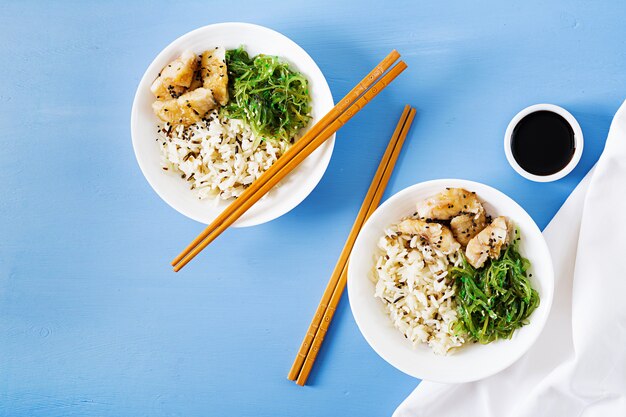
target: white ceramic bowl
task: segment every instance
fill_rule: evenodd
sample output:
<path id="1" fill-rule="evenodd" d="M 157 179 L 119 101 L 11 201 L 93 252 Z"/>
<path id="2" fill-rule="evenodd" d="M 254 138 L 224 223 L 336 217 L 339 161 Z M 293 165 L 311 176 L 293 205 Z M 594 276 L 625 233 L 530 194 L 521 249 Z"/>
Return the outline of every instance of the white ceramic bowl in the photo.
<path id="1" fill-rule="evenodd" d="M 330 89 L 320 69 L 309 55 L 294 42 L 278 32 L 261 26 L 245 23 L 221 23 L 203 27 L 188 33 L 177 39 L 164 49 L 152 62 L 141 79 L 134 99 L 131 117 L 131 132 L 134 151 L 142 172 L 152 187 L 163 200 L 179 212 L 197 221 L 209 224 L 229 203 L 211 199 L 199 200 L 180 177 L 162 170 L 159 163 L 160 151 L 155 139 L 158 120 L 151 110 L 151 103 L 155 100 L 149 88 L 161 69 L 187 49 L 199 52 L 217 46 L 233 49 L 243 45 L 251 55 L 266 54 L 279 56 L 305 75 L 309 81 L 312 100 L 312 126 L 334 106 Z M 320 147 L 263 199 L 258 202 L 237 221 L 234 226 L 252 226 L 272 220 L 288 212 L 306 198 L 322 178 L 331 157 L 334 145 L 334 135 Z"/>
<path id="2" fill-rule="evenodd" d="M 504 147 L 506 158 L 513 169 L 519 174 L 525 178 L 537 182 L 551 182 L 562 178 L 569 174 L 576 166 L 580 160 L 583 152 L 584 144 L 583 134 L 579 124 L 572 114 L 563 108 L 552 104 L 537 104 L 527 107 L 516 114 L 510 122 L 505 132 L 504 143 Z M 516 161 L 512 151 L 512 135 L 515 128 L 522 119 L 526 116 L 537 111 L 550 111 L 563 117 L 571 126 L 574 133 L 574 139 L 575 149 L 573 157 L 565 167 L 556 173 L 549 175 L 538 175 L 530 173 L 521 167 Z"/>
<path id="3" fill-rule="evenodd" d="M 524 354 L 536 340 L 543 328 L 550 310 L 553 296 L 554 276 L 550 253 L 540 230 L 524 209 L 500 191 L 479 183 L 455 179 L 445 179 L 420 183 L 407 188 L 394 195 L 377 209 L 363 227 L 356 241 L 349 261 L 348 286 L 350 305 L 358 327 L 369 344 L 381 357 L 398 369 L 414 377 L 437 382 L 456 383 L 478 380 L 494 374 L 509 366 Z M 540 304 L 530 317 L 529 324 L 516 331 L 511 340 L 497 341 L 487 345 L 471 344 L 464 346 L 448 356 L 437 356 L 426 344 L 415 348 L 392 324 L 384 309 L 381 301 L 374 297 L 374 283 L 370 280 L 378 241 L 388 226 L 413 213 L 417 202 L 441 191 L 446 187 L 462 187 L 477 193 L 489 215 L 506 215 L 519 227 L 521 235 L 520 252 L 531 261 L 532 282 L 540 297 Z"/>

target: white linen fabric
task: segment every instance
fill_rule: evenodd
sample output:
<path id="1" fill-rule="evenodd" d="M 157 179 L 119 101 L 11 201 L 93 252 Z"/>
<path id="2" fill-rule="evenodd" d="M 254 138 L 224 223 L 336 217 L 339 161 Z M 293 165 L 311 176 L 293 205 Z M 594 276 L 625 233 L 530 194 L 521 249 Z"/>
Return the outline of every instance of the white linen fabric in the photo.
<path id="1" fill-rule="evenodd" d="M 596 166 L 578 186 L 544 231 L 553 259 L 556 280 L 553 306 L 546 327 L 533 347 L 514 365 L 485 380 L 463 384 L 442 384 L 423 381 L 397 409 L 392 417 L 458 417 L 463 416 L 502 417 L 548 417 L 570 416 L 599 417 L 626 416 L 626 242 L 626 101 L 614 117 L 604 151 Z"/>

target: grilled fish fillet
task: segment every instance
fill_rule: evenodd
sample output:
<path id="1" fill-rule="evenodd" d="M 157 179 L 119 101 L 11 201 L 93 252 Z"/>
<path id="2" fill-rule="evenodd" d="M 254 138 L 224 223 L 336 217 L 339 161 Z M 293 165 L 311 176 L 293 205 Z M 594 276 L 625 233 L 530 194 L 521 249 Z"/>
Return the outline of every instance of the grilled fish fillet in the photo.
<path id="1" fill-rule="evenodd" d="M 183 94 L 191 84 L 194 77 L 194 73 L 198 64 L 196 55 L 193 52 L 185 50 L 180 57 L 170 63 L 161 71 L 151 87 L 152 92 L 158 100 L 167 100 L 177 98 Z"/>
<path id="2" fill-rule="evenodd" d="M 226 105 L 229 99 L 228 90 L 228 79 L 227 66 L 225 62 L 225 49 L 220 47 L 203 52 L 200 66 L 203 83 L 203 87 L 211 90 L 215 99 L 220 105 Z"/>
<path id="3" fill-rule="evenodd" d="M 460 245 L 454 238 L 451 231 L 445 226 L 438 223 L 431 223 L 416 219 L 407 219 L 398 224 L 398 231 L 404 234 L 417 235 L 424 239 L 432 247 L 436 248 L 444 254 L 450 254 L 460 249 Z"/>
<path id="4" fill-rule="evenodd" d="M 417 204 L 417 212 L 419 217 L 427 219 L 449 220 L 461 214 L 472 214 L 476 215 L 484 211 L 482 205 L 474 193 L 461 188 L 447 188 L 446 190 L 427 199 L 422 201 Z"/>
<path id="5" fill-rule="evenodd" d="M 165 101 L 155 101 L 152 105 L 153 110 L 160 119 L 173 125 L 190 125 L 199 121 L 205 116 L 207 112 L 215 108 L 217 105 L 210 90 L 203 88 L 198 88 L 180 96 L 176 99 L 172 99 Z"/>
<path id="6" fill-rule="evenodd" d="M 464 248 L 469 242 L 475 236 L 487 226 L 486 221 L 486 217 L 484 209 L 477 214 L 462 214 L 455 217 L 450 221 L 450 228 L 455 238 Z"/>
<path id="7" fill-rule="evenodd" d="M 497 217 L 492 223 L 471 239 L 467 245 L 466 252 L 466 257 L 469 263 L 476 268 L 482 267 L 488 258 L 495 259 L 499 257 L 502 247 L 508 243 L 509 239 L 509 223 L 505 217 Z"/>

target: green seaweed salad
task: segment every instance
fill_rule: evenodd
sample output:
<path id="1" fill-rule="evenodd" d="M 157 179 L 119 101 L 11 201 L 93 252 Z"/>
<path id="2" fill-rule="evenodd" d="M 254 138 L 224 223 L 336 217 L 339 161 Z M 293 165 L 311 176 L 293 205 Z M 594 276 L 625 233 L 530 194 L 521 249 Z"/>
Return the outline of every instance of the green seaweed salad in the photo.
<path id="1" fill-rule="evenodd" d="M 252 58 L 241 46 L 240 48 L 226 51 L 226 58 L 229 80 L 228 86 L 230 98 L 229 103 L 221 109 L 225 116 L 243 120 L 250 126 L 255 135 L 263 140 L 275 140 L 292 142 L 297 132 L 308 124 L 311 118 L 310 96 L 307 79 L 301 74 L 291 69 L 288 64 L 277 57 L 262 54 Z"/>
<path id="2" fill-rule="evenodd" d="M 492 260 L 478 270 L 471 266 L 463 256 L 462 266 L 450 268 L 451 277 L 455 280 L 458 321 L 454 329 L 457 334 L 464 334 L 468 341 L 486 344 L 498 339 L 510 339 L 515 330 L 528 323 L 528 318 L 539 305 L 539 294 L 532 288 L 527 272 L 530 266 L 530 262 L 519 254 L 519 231 L 515 229 L 515 237 L 511 243 L 497 260 Z"/>

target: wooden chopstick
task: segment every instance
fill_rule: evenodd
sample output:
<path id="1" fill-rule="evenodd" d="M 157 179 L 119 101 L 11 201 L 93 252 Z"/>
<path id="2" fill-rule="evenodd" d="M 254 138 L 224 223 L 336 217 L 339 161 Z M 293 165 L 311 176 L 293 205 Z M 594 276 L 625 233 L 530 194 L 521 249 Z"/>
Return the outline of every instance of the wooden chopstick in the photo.
<path id="1" fill-rule="evenodd" d="M 356 219 L 333 272 L 307 331 L 294 361 L 288 375 L 288 379 L 296 381 L 316 334 L 334 290 L 340 278 L 343 268 L 349 256 L 356 237 L 364 221 L 364 218 L 369 208 L 369 203 L 374 197 L 378 184 L 382 178 L 386 167 L 410 110 L 408 104 L 404 109 L 399 122 L 394 131 L 388 146 L 382 158 Z M 355 230 L 357 233 L 351 233 Z"/>
<path id="2" fill-rule="evenodd" d="M 228 218 L 230 214 L 246 200 L 248 196 L 258 192 L 265 182 L 283 168 L 289 160 L 303 150 L 318 135 L 335 120 L 355 101 L 383 75 L 401 55 L 395 50 L 393 50 L 335 106 L 317 123 L 262 175 L 255 181 L 235 200 L 198 236 L 172 261 L 171 265 L 175 266 L 200 243 L 222 222 Z"/>
<path id="3" fill-rule="evenodd" d="M 338 281 L 315 336 L 301 370 L 296 381 L 297 385 L 304 385 L 310 373 L 331 321 L 342 296 L 347 281 L 348 259 L 346 258 Z M 405 139 L 415 116 L 416 110 L 412 108 L 404 123 L 401 118 L 399 124 L 403 122 L 402 130 L 393 149 L 392 154 L 384 169 L 383 177 L 378 184 L 372 183 L 371 188 L 376 188 L 374 196 L 371 200 L 361 224 L 361 228 L 365 222 L 377 208 L 384 193 L 385 189 L 403 145 Z M 360 228 L 354 233 L 358 235 Z M 356 239 L 356 235 L 352 242 L 352 246 Z"/>
<path id="4" fill-rule="evenodd" d="M 238 205 L 231 210 L 232 204 L 224 211 L 228 211 L 228 216 L 221 222 L 214 221 L 202 234 L 207 236 L 185 255 L 174 267 L 175 273 L 183 267 L 244 213 L 264 195 L 268 192 L 326 140 L 348 121 L 385 88 L 408 66 L 401 60 L 356 101 L 349 106 L 344 112 L 320 133 L 304 148 L 296 154 L 292 154 L 281 169 L 272 176 L 266 176 L 267 179 L 256 193 L 250 194 L 245 199 L 240 196 L 236 201 Z M 276 163 L 286 156 L 285 153 Z"/>
<path id="5" fill-rule="evenodd" d="M 347 281 L 348 259 L 357 236 L 361 228 L 365 222 L 377 208 L 384 193 L 385 189 L 416 113 L 415 108 L 408 111 L 410 107 L 406 106 L 386 151 L 384 155 L 354 224 L 331 279 L 322 299 L 320 306 L 327 303 L 322 319 L 317 322 L 317 314 L 313 321 L 318 323 L 307 331 L 305 340 L 310 347 L 297 377 L 296 383 L 303 386 L 306 382 L 342 295 Z M 316 334 L 311 342 L 307 342 L 312 332 Z M 331 288 L 332 294 L 329 301 L 324 300 L 328 296 Z M 299 351 L 297 362 L 301 362 L 301 356 Z M 337 280 L 336 271 L 340 271 Z M 399 135 L 395 135 L 399 129 Z M 318 312 L 322 309 L 318 307 Z"/>

